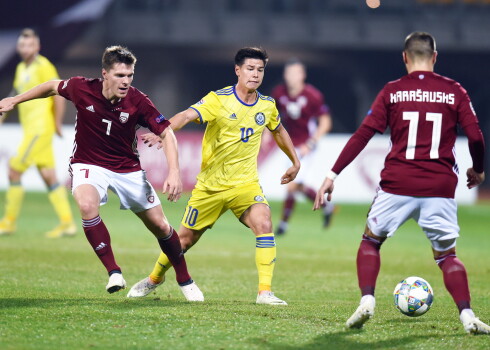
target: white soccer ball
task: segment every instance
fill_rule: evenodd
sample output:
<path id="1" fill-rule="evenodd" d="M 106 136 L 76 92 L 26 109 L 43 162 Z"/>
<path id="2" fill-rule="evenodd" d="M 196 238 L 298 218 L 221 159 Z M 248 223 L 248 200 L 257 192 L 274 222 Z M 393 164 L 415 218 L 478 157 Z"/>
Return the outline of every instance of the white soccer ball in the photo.
<path id="1" fill-rule="evenodd" d="M 394 291 L 394 303 L 398 310 L 405 315 L 413 317 L 420 316 L 427 312 L 430 308 L 433 302 L 434 296 L 433 290 L 428 282 L 422 278 L 414 276 L 405 279 L 398 283 Z"/>

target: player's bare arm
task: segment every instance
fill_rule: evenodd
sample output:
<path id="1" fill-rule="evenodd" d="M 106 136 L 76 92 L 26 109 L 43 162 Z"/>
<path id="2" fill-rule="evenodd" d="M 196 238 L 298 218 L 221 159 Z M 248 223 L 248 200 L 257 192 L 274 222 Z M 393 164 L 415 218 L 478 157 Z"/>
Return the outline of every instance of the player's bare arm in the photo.
<path id="1" fill-rule="evenodd" d="M 272 132 L 275 141 L 279 148 L 286 154 L 293 164 L 285 173 L 281 178 L 281 184 L 287 184 L 295 179 L 300 169 L 300 162 L 296 153 L 292 142 L 289 135 L 284 127 L 281 124 L 277 129 Z"/>
<path id="2" fill-rule="evenodd" d="M 57 88 L 61 80 L 52 80 L 39 85 L 29 90 L 24 93 L 11 97 L 4 98 L 0 102 L 0 114 L 3 114 L 5 112 L 11 111 L 17 104 L 35 99 L 48 97 L 53 96 L 58 94 Z"/>
<path id="3" fill-rule="evenodd" d="M 175 202 L 180 198 L 183 188 L 180 176 L 180 171 L 178 157 L 178 152 L 177 141 L 173 132 L 171 128 L 166 128 L 159 137 L 166 157 L 169 169 L 168 175 L 163 185 L 163 193 L 168 193 L 168 200 Z"/>
<path id="4" fill-rule="evenodd" d="M 198 113 L 193 109 L 189 108 L 187 110 L 180 112 L 174 116 L 170 120 L 172 130 L 176 131 L 181 129 L 184 126 L 190 122 L 195 120 L 199 118 Z M 161 137 L 152 133 L 142 134 L 141 137 L 143 143 L 150 147 L 157 145 L 157 149 L 161 149 L 163 146 Z"/>
<path id="5" fill-rule="evenodd" d="M 332 122 L 331 117 L 329 113 L 325 113 L 318 117 L 318 126 L 313 134 L 304 144 L 300 145 L 299 150 L 301 156 L 304 156 L 312 151 L 323 136 L 331 131 L 332 126 Z"/>
<path id="6" fill-rule="evenodd" d="M 61 137 L 62 135 L 62 126 L 65 112 L 66 108 L 66 101 L 63 97 L 59 96 L 54 96 L 54 110 L 55 124 L 56 134 Z"/>

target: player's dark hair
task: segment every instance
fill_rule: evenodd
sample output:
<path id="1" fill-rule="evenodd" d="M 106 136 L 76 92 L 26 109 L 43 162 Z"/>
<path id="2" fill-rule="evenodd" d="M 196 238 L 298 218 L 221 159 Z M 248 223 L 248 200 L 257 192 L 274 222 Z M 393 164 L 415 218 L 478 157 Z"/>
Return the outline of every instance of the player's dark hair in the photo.
<path id="1" fill-rule="evenodd" d="M 430 59 L 433 55 L 436 50 L 436 45 L 434 37 L 430 34 L 425 32 L 413 32 L 406 37 L 405 43 L 404 50 L 408 56 L 412 59 L 421 58 L 426 59 Z"/>
<path id="2" fill-rule="evenodd" d="M 295 65 L 300 65 L 304 67 L 302 68 L 306 68 L 305 64 L 299 59 L 296 57 L 292 57 L 287 60 L 284 66 L 286 69 L 288 66 Z"/>
<path id="3" fill-rule="evenodd" d="M 244 47 L 237 52 L 235 56 L 235 65 L 242 66 L 245 60 L 249 58 L 252 59 L 259 59 L 263 61 L 265 67 L 268 61 L 268 57 L 267 53 L 264 48 L 256 47 Z"/>
<path id="4" fill-rule="evenodd" d="M 39 39 L 39 36 L 35 30 L 31 28 L 24 28 L 20 33 L 19 38 L 35 38 Z"/>
<path id="5" fill-rule="evenodd" d="M 103 54 L 102 59 L 102 68 L 106 70 L 106 71 L 110 70 L 115 63 L 121 63 L 129 65 L 133 65 L 136 64 L 137 59 L 131 51 L 125 47 L 121 46 L 112 46 L 106 48 Z"/>

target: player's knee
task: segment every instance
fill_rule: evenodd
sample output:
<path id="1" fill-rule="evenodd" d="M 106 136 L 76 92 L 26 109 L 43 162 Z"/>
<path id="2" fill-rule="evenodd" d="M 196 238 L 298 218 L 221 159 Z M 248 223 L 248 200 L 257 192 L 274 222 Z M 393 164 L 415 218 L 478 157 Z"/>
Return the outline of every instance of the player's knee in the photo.
<path id="1" fill-rule="evenodd" d="M 89 219 L 94 217 L 98 215 L 99 205 L 99 204 L 92 201 L 91 200 L 79 199 L 77 202 L 81 216 L 84 218 Z"/>
<path id="2" fill-rule="evenodd" d="M 255 226 L 256 230 L 254 231 L 259 234 L 268 233 L 272 232 L 272 223 L 270 219 L 268 220 L 259 221 Z"/>

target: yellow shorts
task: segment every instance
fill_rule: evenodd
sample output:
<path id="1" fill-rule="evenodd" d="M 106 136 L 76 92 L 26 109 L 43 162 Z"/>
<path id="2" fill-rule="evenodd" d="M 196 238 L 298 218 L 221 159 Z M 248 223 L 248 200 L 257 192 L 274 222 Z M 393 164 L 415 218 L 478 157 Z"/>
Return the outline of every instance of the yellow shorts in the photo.
<path id="1" fill-rule="evenodd" d="M 260 185 L 256 182 L 221 191 L 206 191 L 194 189 L 188 202 L 181 224 L 186 227 L 193 230 L 201 230 L 205 228 L 211 228 L 221 215 L 229 209 L 231 209 L 236 217 L 240 218 L 247 209 L 254 204 L 261 203 L 269 205 L 263 193 Z"/>
<path id="2" fill-rule="evenodd" d="M 55 168 L 55 162 L 53 150 L 53 133 L 49 134 L 35 135 L 24 135 L 16 155 L 10 159 L 10 165 L 12 169 L 22 173 L 26 171 L 30 166 L 34 165 L 40 168 Z"/>

